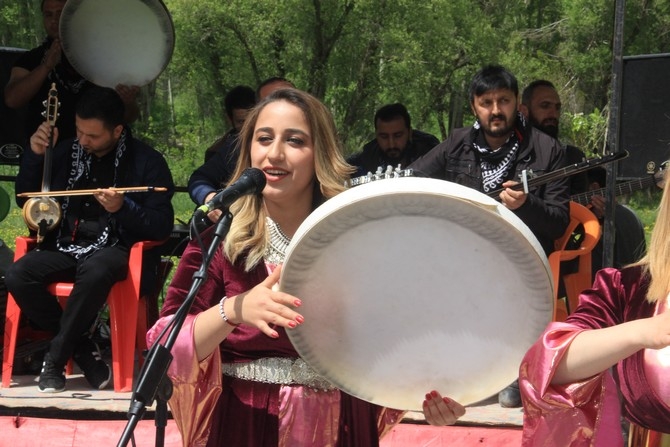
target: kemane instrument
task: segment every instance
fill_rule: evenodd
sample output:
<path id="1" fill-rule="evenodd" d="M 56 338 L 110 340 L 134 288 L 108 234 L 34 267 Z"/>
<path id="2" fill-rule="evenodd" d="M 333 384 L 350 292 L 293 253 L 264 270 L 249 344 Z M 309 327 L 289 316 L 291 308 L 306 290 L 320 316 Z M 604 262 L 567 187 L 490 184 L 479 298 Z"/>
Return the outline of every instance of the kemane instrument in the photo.
<path id="1" fill-rule="evenodd" d="M 49 138 L 49 142 L 44 155 L 44 160 L 42 184 L 42 191 L 37 193 L 25 203 L 22 209 L 22 215 L 27 226 L 36 232 L 36 238 L 38 245 L 42 242 L 47 231 L 54 229 L 59 224 L 61 217 L 60 206 L 57 201 L 47 195 L 50 190 L 51 180 L 51 169 L 54 143 L 53 140 L 53 130 L 55 126 L 58 114 L 59 103 L 58 98 L 58 94 L 55 83 L 52 83 L 47 100 L 44 101 L 45 109 L 43 114 L 51 129 L 51 134 Z"/>
<path id="2" fill-rule="evenodd" d="M 123 193 L 159 192 L 164 192 L 168 189 L 164 187 L 142 186 L 140 187 L 116 187 L 92 189 L 71 190 L 40 192 L 30 192 L 17 194 L 17 197 L 37 197 L 48 196 L 52 197 L 65 196 L 92 195 L 97 193 L 104 189 L 108 189 L 116 192 Z"/>

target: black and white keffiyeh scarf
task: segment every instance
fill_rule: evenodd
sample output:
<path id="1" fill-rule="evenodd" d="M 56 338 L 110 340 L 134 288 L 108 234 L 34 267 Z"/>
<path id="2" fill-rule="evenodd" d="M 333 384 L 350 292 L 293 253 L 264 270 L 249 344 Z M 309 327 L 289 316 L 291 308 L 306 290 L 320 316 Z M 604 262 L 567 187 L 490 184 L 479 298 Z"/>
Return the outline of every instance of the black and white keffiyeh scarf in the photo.
<path id="1" fill-rule="evenodd" d="M 69 174 L 67 183 L 66 190 L 73 190 L 80 180 L 89 178 L 91 167 L 92 155 L 85 152 L 78 139 L 74 139 L 72 150 L 71 170 Z M 60 237 L 57 242 L 57 247 L 59 251 L 70 255 L 77 259 L 84 257 L 109 244 L 111 231 L 111 216 L 107 212 L 107 223 L 105 227 L 94 242 L 86 245 L 80 245 L 73 243 L 66 244 L 62 243 Z M 113 186 L 117 186 L 118 172 L 121 161 L 126 151 L 126 145 L 127 129 L 124 129 L 120 137 L 115 150 L 114 171 L 114 177 Z M 65 196 L 61 206 L 62 217 L 61 230 L 67 221 L 67 214 L 70 203 L 70 196 Z"/>
<path id="2" fill-rule="evenodd" d="M 471 138 L 473 146 L 481 155 L 480 162 L 484 192 L 489 192 L 499 188 L 505 180 L 515 160 L 520 144 L 526 133 L 527 124 L 525 118 L 521 113 L 517 112 L 516 125 L 509 138 L 501 147 L 493 150 L 486 146 L 486 141 L 483 134 L 479 120 L 474 123 Z"/>

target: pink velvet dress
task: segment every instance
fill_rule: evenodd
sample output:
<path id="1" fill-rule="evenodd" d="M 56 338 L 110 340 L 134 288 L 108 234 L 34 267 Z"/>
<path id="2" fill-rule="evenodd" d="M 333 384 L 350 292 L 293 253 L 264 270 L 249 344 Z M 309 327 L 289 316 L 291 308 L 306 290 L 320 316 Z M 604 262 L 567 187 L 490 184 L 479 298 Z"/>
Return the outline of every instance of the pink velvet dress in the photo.
<path id="1" fill-rule="evenodd" d="M 266 383 L 223 374 L 223 368 L 232 369 L 263 359 L 269 359 L 270 365 L 299 359 L 283 328 L 277 328 L 280 335 L 278 339 L 271 339 L 255 328 L 243 325 L 237 327 L 211 356 L 199 363 L 196 358 L 192 333 L 193 323 L 199 313 L 217 304 L 223 296 L 234 296 L 250 289 L 268 276 L 268 266 L 262 265 L 247 273 L 238 265 L 232 265 L 219 249 L 207 270 L 208 278 L 201 287 L 172 351 L 174 358 L 168 374 L 174 384 L 174 393 L 168 404 L 183 437 L 185 446 L 239 446 L 250 447 L 303 446 L 375 446 L 379 444 L 379 438 L 402 418 L 403 412 L 384 408 L 359 400 L 330 386 Z M 153 343 L 186 296 L 191 285 L 193 273 L 199 269 L 202 255 L 195 242 L 191 242 L 184 252 L 168 292 L 159 320 L 147 335 L 148 342 Z"/>
<path id="2" fill-rule="evenodd" d="M 635 425 L 657 432 L 670 432 L 670 386 L 661 378 L 670 376 L 670 362 L 664 363 L 657 357 L 660 351 L 642 350 L 621 361 L 612 369 L 578 383 L 563 385 L 552 385 L 551 380 L 558 364 L 575 336 L 584 330 L 608 327 L 637 319 L 646 318 L 664 310 L 665 299 L 658 305 L 649 303 L 645 298 L 649 282 L 638 266 L 620 270 L 604 269 L 597 274 L 593 287 L 581 293 L 579 308 L 564 322 L 551 323 L 541 337 L 526 354 L 520 368 L 520 386 L 524 407 L 524 423 L 523 446 L 581 446 L 610 447 L 623 446 L 620 412 Z"/>

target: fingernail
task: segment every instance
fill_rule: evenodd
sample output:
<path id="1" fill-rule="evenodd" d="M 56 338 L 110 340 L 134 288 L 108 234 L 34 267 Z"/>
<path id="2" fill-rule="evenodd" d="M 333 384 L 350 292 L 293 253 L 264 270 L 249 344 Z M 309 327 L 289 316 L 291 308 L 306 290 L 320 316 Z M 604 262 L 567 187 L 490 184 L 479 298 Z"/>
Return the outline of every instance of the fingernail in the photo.
<path id="1" fill-rule="evenodd" d="M 432 398 L 431 394 L 429 392 L 428 395 L 427 393 L 425 397 L 426 399 L 427 400 L 431 400 Z"/>
<path id="2" fill-rule="evenodd" d="M 291 328 L 295 328 L 297 325 L 297 323 L 293 321 L 290 321 L 288 324 L 289 327 Z"/>
<path id="3" fill-rule="evenodd" d="M 434 397 L 437 397 L 438 394 L 437 391 L 431 391 L 431 395 Z"/>
<path id="4" fill-rule="evenodd" d="M 300 324 L 302 324 L 304 321 L 304 317 L 300 315 L 299 315 L 294 319 Z"/>
<path id="5" fill-rule="evenodd" d="M 449 403 L 452 401 L 447 397 L 443 397 L 443 401 L 448 404 Z"/>
<path id="6" fill-rule="evenodd" d="M 301 306 L 302 303 L 300 299 L 296 299 L 294 302 L 294 306 Z"/>

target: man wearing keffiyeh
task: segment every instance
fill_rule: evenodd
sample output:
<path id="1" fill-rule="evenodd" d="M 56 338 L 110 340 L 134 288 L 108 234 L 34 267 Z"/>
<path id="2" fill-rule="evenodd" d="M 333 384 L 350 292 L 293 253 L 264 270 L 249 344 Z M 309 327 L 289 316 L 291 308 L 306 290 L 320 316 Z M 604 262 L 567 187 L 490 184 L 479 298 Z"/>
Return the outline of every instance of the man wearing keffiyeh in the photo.
<path id="1" fill-rule="evenodd" d="M 515 77 L 502 66 L 486 66 L 475 75 L 470 87 L 470 105 L 476 120 L 472 126 L 453 130 L 446 140 L 409 166 L 416 175 L 452 181 L 485 192 L 494 191 L 502 187 L 499 200 L 522 219 L 541 243 L 547 254 L 553 250 L 553 242 L 563 234 L 569 222 L 569 190 L 567 177 L 535 187 L 531 186 L 528 194 L 509 188 L 517 183 L 523 170 L 531 171 L 535 175 L 541 175 L 565 167 L 565 153 L 558 141 L 532 128 L 518 111 L 518 84 Z"/>
<path id="2" fill-rule="evenodd" d="M 447 139 L 408 167 L 417 175 L 441 179 L 458 183 L 486 193 L 501 189 L 498 199 L 524 222 L 538 239 L 547 254 L 554 250 L 554 241 L 563 235 L 569 222 L 569 176 L 538 186 L 531 186 L 528 193 L 511 189 L 520 179 L 522 171 L 531 171 L 535 175 L 541 175 L 565 167 L 565 151 L 557 140 L 533 128 L 518 111 L 518 84 L 514 75 L 501 66 L 490 65 L 482 68 L 474 77 L 470 86 L 470 105 L 476 120 L 473 126 L 453 130 Z M 501 392 L 499 399 L 501 405 L 516 407 L 521 405 L 518 385 L 514 384 Z"/>
<path id="3" fill-rule="evenodd" d="M 47 233 L 38 250 L 30 251 L 10 266 L 6 273 L 6 287 L 27 317 L 40 328 L 55 334 L 46 353 L 38 385 L 41 392 L 59 392 L 65 389 L 64 365 L 73 356 L 92 388 L 103 389 L 111 380 L 111 370 L 100 357 L 99 349 L 91 339 L 89 330 L 115 282 L 126 278 L 130 246 L 141 240 L 162 240 L 168 237 L 173 227 L 174 213 L 171 201 L 175 186 L 167 163 L 159 152 L 133 137 L 129 128 L 124 123 L 124 105 L 116 90 L 94 86 L 83 93 L 76 106 L 77 139 L 66 139 L 50 149 L 50 138 L 58 138 L 58 127 L 51 128 L 48 122 L 43 123 L 31 137 L 31 150 L 24 152 L 16 182 L 16 193 L 41 191 L 46 149 L 52 151 L 50 191 L 93 189 L 95 194 L 60 196 L 61 225 Z M 73 282 L 74 286 L 64 310 L 44 286 L 54 282 Z M 168 192 L 124 193 L 112 189 L 136 186 L 166 187 Z M 146 260 L 157 262 L 157 254 L 146 253 Z M 142 281 L 149 285 L 144 274 L 150 269 L 144 268 Z M 20 207 L 26 200 L 16 200 Z"/>

